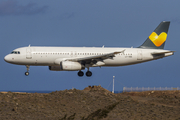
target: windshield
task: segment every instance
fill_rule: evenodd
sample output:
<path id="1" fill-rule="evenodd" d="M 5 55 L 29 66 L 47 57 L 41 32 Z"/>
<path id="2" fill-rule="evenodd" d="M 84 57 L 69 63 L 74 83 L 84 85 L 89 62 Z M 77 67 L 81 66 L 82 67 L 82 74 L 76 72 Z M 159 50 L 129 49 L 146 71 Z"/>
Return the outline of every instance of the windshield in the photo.
<path id="1" fill-rule="evenodd" d="M 20 54 L 20 51 L 12 51 L 11 54 Z"/>

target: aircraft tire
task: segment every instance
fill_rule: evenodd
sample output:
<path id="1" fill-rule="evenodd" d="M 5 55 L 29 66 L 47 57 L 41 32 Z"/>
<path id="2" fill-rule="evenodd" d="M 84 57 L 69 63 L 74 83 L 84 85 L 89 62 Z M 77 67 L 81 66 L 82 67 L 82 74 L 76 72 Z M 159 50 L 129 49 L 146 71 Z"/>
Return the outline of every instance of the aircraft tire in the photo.
<path id="1" fill-rule="evenodd" d="M 29 72 L 25 72 L 25 75 L 28 76 L 29 74 Z"/>
<path id="2" fill-rule="evenodd" d="M 81 77 L 85 74 L 81 71 L 79 71 L 78 74 L 79 77 Z"/>
<path id="3" fill-rule="evenodd" d="M 91 77 L 92 76 L 92 72 L 91 71 L 87 71 L 86 74 L 87 77 Z"/>

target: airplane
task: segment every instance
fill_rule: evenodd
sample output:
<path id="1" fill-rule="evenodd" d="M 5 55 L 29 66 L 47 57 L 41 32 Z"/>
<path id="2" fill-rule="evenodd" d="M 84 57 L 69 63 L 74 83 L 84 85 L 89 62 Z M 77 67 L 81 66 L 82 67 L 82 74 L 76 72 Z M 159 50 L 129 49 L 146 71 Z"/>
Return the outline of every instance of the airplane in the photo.
<path id="1" fill-rule="evenodd" d="M 168 31 L 170 23 L 170 21 L 162 21 L 158 26 L 150 35 L 142 45 L 136 48 L 124 48 L 100 47 L 37 47 L 35 46 L 21 47 L 14 50 L 9 54 L 4 57 L 4 60 L 9 63 L 19 65 L 25 65 L 27 69 L 25 73 L 26 76 L 30 75 L 29 74 L 29 67 L 32 66 L 49 66 L 49 70 L 54 71 L 79 71 L 78 76 L 82 77 L 84 74 L 83 69 L 87 68 L 86 76 L 88 77 L 92 76 L 92 72 L 90 71 L 90 67 L 100 67 L 109 66 L 113 67 L 118 66 L 123 66 L 136 64 L 158 59 L 173 55 L 175 51 L 165 50 L 164 51 L 164 47 L 166 40 Z"/>

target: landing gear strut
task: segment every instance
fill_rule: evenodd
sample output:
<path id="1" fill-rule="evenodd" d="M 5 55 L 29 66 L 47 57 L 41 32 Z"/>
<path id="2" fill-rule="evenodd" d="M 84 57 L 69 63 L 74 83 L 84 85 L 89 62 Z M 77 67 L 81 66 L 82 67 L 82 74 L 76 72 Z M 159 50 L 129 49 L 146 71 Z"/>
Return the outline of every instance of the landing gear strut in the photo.
<path id="1" fill-rule="evenodd" d="M 25 75 L 28 76 L 29 74 L 28 70 L 29 72 L 29 67 L 30 66 L 26 65 L 27 72 L 25 72 Z"/>

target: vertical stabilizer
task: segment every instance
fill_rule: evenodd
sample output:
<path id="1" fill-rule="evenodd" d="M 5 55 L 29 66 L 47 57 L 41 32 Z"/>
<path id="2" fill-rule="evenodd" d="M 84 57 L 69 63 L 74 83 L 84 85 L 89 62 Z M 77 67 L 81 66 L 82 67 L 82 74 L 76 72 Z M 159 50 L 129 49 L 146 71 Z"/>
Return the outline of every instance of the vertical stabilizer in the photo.
<path id="1" fill-rule="evenodd" d="M 170 23 L 169 21 L 162 21 L 159 25 L 151 34 L 146 40 L 139 48 L 150 49 L 164 49 L 164 47 L 166 40 L 167 36 Z"/>

